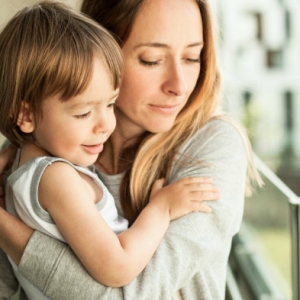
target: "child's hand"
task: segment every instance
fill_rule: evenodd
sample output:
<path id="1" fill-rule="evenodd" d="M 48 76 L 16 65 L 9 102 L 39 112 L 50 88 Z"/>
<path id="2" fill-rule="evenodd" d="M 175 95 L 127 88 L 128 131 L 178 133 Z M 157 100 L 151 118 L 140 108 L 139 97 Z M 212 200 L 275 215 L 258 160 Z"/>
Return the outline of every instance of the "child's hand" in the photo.
<path id="1" fill-rule="evenodd" d="M 211 207 L 202 201 L 218 200 L 220 197 L 219 191 L 217 187 L 213 185 L 211 177 L 191 177 L 189 178 L 185 178 L 164 187 L 164 179 L 157 180 L 154 184 L 151 193 L 149 202 L 156 201 L 157 204 L 165 207 L 163 208 L 169 209 L 170 220 L 173 220 L 191 212 L 199 211 L 208 213 L 212 211 Z"/>

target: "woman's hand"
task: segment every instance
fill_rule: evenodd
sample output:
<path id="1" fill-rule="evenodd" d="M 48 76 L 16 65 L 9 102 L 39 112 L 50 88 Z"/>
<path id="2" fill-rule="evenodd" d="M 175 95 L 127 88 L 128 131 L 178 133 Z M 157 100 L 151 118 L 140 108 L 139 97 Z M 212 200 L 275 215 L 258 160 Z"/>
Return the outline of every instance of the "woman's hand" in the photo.
<path id="1" fill-rule="evenodd" d="M 3 180 L 5 171 L 9 169 L 10 168 L 15 157 L 17 148 L 13 145 L 12 144 L 8 144 L 0 153 L 0 207 L 5 208 L 4 193 L 5 189 L 4 188 L 4 184 Z"/>
<path id="2" fill-rule="evenodd" d="M 3 177 L 2 173 L 0 176 L 0 207 L 4 208 L 5 209 L 4 192 Z"/>
<path id="3" fill-rule="evenodd" d="M 7 255 L 18 265 L 21 259 L 24 250 L 30 238 L 33 233 L 33 230 L 18 219 L 4 210 L 5 206 L 4 197 L 4 187 L 3 178 L 5 177 L 5 173 L 11 166 L 16 154 L 17 147 L 9 143 L 0 153 L 0 246 Z"/>
<path id="4" fill-rule="evenodd" d="M 206 177 L 191 177 L 189 178 L 185 178 L 164 187 L 163 186 L 164 180 L 162 179 L 156 181 L 153 186 L 149 201 L 159 201 L 159 205 L 166 204 L 169 208 L 170 220 L 173 220 L 182 216 L 188 213 L 197 211 L 204 212 L 208 213 L 212 211 L 211 207 L 203 201 L 208 201 L 217 200 L 220 198 L 220 194 L 218 188 L 212 184 L 212 178 Z"/>

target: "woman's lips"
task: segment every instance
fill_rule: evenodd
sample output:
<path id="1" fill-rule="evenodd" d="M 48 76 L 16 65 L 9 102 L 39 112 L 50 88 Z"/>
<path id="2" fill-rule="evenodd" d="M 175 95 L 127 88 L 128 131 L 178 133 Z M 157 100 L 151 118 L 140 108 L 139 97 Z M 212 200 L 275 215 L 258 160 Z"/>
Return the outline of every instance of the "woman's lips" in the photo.
<path id="1" fill-rule="evenodd" d="M 165 105 L 150 105 L 150 107 L 153 111 L 164 114 L 172 114 L 176 113 L 180 110 L 180 106 L 179 104 L 177 105 L 171 105 L 173 106 Z"/>

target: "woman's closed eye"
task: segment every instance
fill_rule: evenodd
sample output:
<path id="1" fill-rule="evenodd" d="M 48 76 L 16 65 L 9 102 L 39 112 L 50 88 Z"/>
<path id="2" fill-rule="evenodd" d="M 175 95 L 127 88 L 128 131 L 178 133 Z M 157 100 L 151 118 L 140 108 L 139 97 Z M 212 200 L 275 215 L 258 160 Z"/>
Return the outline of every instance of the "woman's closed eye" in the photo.
<path id="1" fill-rule="evenodd" d="M 186 58 L 185 60 L 189 63 L 200 63 L 200 57 L 196 58 Z"/>
<path id="2" fill-rule="evenodd" d="M 149 66 L 154 66 L 159 64 L 159 63 L 158 59 L 157 61 L 152 61 L 143 59 L 139 59 L 139 60 L 142 65 Z"/>
<path id="3" fill-rule="evenodd" d="M 140 63 L 145 66 L 152 67 L 150 66 L 155 66 L 159 64 L 160 64 L 161 60 L 151 60 L 139 59 Z M 187 63 L 191 64 L 198 63 L 196 64 L 200 63 L 200 57 L 194 57 L 196 58 L 189 57 L 191 58 L 183 58 Z"/>

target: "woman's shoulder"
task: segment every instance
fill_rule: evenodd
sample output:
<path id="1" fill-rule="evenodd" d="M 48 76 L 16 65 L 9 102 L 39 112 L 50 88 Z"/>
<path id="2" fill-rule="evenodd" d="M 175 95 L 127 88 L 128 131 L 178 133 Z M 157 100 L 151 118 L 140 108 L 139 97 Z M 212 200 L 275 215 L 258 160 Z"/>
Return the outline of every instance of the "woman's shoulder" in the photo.
<path id="1" fill-rule="evenodd" d="M 231 170 L 231 175 L 235 178 L 244 176 L 247 164 L 247 137 L 243 132 L 243 128 L 235 121 L 227 117 L 219 116 L 221 117 L 214 117 L 197 130 L 191 138 L 186 141 L 179 150 L 171 174 L 172 175 L 171 180 L 174 181 L 184 177 L 196 176 L 209 176 L 213 178 L 218 178 L 224 176 Z"/>
<path id="2" fill-rule="evenodd" d="M 208 136 L 212 134 L 217 135 L 225 135 L 228 137 L 236 138 L 240 138 L 244 136 L 245 132 L 243 126 L 235 120 L 229 117 L 222 115 L 221 116 L 217 116 L 213 118 L 206 123 L 200 128 L 198 130 L 195 135 L 196 137 L 200 135 L 201 136 Z"/>
<path id="3" fill-rule="evenodd" d="M 215 148 L 220 149 L 220 147 L 225 148 L 223 147 L 229 148 L 244 147 L 246 144 L 247 136 L 243 127 L 243 126 L 236 121 L 226 116 L 218 116 L 211 119 L 195 132 L 195 133 L 185 144 L 184 148 L 188 148 L 194 145 L 201 148 L 205 147 L 208 148 Z"/>

